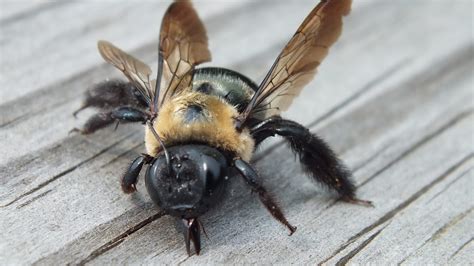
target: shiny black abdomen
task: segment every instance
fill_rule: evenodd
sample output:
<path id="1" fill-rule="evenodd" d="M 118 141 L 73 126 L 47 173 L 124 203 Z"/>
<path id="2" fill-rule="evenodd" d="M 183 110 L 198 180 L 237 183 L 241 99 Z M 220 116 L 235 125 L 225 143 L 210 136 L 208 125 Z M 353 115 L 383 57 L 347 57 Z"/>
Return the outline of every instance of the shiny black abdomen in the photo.
<path id="1" fill-rule="evenodd" d="M 253 81 L 239 73 L 225 68 L 209 67 L 195 70 L 193 81 L 193 90 L 212 95 L 215 95 L 223 98 L 230 104 L 236 107 L 239 112 L 242 112 L 249 102 L 258 87 Z"/>

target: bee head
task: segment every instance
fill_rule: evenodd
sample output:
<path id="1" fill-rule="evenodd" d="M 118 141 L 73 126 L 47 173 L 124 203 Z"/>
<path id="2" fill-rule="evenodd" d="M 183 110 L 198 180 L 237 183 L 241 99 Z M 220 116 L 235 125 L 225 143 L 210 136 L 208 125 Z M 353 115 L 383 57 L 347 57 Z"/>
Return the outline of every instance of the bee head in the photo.
<path id="1" fill-rule="evenodd" d="M 184 145 L 171 147 L 167 149 L 169 156 L 169 166 L 164 153 L 160 153 L 152 164 L 148 169 L 146 175 L 146 185 L 149 195 L 156 204 L 170 215 L 185 219 L 196 218 L 204 213 L 213 205 L 218 202 L 224 190 L 224 184 L 226 179 L 228 166 L 227 161 L 224 155 L 216 149 L 205 145 Z"/>

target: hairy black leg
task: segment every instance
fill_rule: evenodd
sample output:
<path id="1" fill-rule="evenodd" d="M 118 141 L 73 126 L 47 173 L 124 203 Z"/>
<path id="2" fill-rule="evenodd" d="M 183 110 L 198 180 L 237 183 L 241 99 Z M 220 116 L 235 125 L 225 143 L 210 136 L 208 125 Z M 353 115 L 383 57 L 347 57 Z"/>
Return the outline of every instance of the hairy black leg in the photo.
<path id="1" fill-rule="evenodd" d="M 288 222 L 280 208 L 275 201 L 262 185 L 258 181 L 259 177 L 253 168 L 246 162 L 238 158 L 234 160 L 234 166 L 240 173 L 246 182 L 252 189 L 252 190 L 258 194 L 260 200 L 270 213 L 276 219 L 284 225 L 290 230 L 290 235 L 294 233 L 297 228 L 293 226 Z"/>
<path id="2" fill-rule="evenodd" d="M 147 105 L 143 97 L 131 83 L 118 80 L 110 80 L 98 84 L 86 91 L 85 98 L 81 107 L 72 114 L 75 116 L 82 110 L 91 107 L 99 108 L 103 111 L 108 111 L 113 108 L 126 105 L 138 108 L 145 109 Z"/>
<path id="3" fill-rule="evenodd" d="M 152 161 L 153 157 L 150 156 L 145 154 L 142 154 L 142 155 L 138 157 L 132 162 L 127 170 L 123 176 L 121 180 L 121 186 L 123 191 L 128 194 L 136 191 L 136 182 L 137 184 L 139 174 L 144 164 L 148 164 Z"/>
<path id="4" fill-rule="evenodd" d="M 96 131 L 112 124 L 115 120 L 111 115 L 111 112 L 101 112 L 103 113 L 98 113 L 92 116 L 87 120 L 82 129 L 75 128 L 70 131 L 71 132 L 79 132 L 84 135 L 92 134 Z"/>
<path id="5" fill-rule="evenodd" d="M 258 144 L 266 138 L 271 136 L 278 135 L 282 136 L 289 142 L 292 149 L 299 157 L 305 171 L 311 175 L 313 179 L 326 185 L 331 189 L 335 190 L 341 197 L 344 201 L 366 205 L 371 205 L 371 202 L 358 199 L 355 196 L 355 187 L 351 180 L 352 174 L 325 142 L 321 139 L 312 133 L 305 127 L 295 122 L 277 117 L 272 117 L 258 124 L 251 129 L 251 133 Z"/>
<path id="6" fill-rule="evenodd" d="M 82 129 L 75 128 L 70 132 L 79 132 L 84 135 L 91 134 L 98 130 L 110 125 L 115 121 L 120 122 L 138 122 L 145 123 L 149 117 L 146 113 L 139 109 L 132 107 L 126 106 L 122 106 L 124 107 L 119 107 L 111 111 L 107 112 L 102 112 L 94 115 L 87 120 Z"/>
<path id="7" fill-rule="evenodd" d="M 279 122 L 283 120 L 280 116 L 273 116 L 252 126 L 250 130 L 251 134 L 255 141 L 255 145 L 257 146 L 264 140 L 269 137 L 276 136 L 274 135 L 279 134 L 274 129 Z"/>

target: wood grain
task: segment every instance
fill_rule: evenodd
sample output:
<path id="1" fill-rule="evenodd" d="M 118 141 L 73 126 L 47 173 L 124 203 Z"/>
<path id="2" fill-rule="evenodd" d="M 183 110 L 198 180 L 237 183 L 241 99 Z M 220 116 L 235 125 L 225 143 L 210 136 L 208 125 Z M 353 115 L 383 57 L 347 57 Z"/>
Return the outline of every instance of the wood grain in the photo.
<path id="1" fill-rule="evenodd" d="M 352 13 L 345 21 L 344 32 L 321 67 L 316 79 L 305 89 L 285 116 L 303 123 L 330 143 L 354 171 L 359 197 L 374 201 L 374 209 L 337 202 L 334 197 L 306 179 L 288 148 L 277 139 L 266 142 L 253 160 L 266 186 L 278 198 L 289 220 L 299 228 L 291 237 L 266 211 L 238 177 L 234 177 L 232 188 L 225 202 L 202 218 L 210 239 L 204 239 L 202 255 L 187 257 L 182 236 L 173 229 L 175 221 L 154 207 L 140 179 L 137 193 L 131 196 L 123 195 L 117 179 L 128 163 L 143 150 L 143 128 L 126 124 L 116 130 L 106 129 L 91 136 L 67 135 L 70 129 L 83 123 L 91 112 L 84 112 L 76 121 L 70 114 L 79 107 L 81 94 L 91 85 L 106 78 L 120 77 L 119 73 L 101 61 L 95 47 L 97 39 L 107 39 L 154 67 L 158 25 L 167 2 L 114 3 L 93 1 L 58 3 L 1 2 L 0 7 L 0 57 L 1 61 L 0 90 L 0 137 L 2 152 L 0 161 L 0 264 L 189 264 L 369 264 L 473 264 L 473 203 L 474 93 L 472 25 L 472 2 L 459 0 L 448 3 L 430 0 L 386 2 L 355 1 Z M 213 62 L 208 64 L 236 69 L 259 82 L 279 52 L 314 5 L 314 1 L 232 1 L 216 4 L 210 1 L 196 1 L 195 5 L 208 30 Z"/>

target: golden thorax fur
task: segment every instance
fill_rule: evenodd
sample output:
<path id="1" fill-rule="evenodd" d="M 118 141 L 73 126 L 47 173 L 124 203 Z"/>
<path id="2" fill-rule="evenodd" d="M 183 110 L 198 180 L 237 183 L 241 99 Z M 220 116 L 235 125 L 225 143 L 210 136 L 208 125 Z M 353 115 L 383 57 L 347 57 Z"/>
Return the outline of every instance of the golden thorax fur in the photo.
<path id="1" fill-rule="evenodd" d="M 240 132 L 235 129 L 234 120 L 238 115 L 237 110 L 232 106 L 219 97 L 204 94 L 197 92 L 191 92 L 187 91 L 174 97 L 162 105 L 153 126 L 155 130 L 163 140 L 165 146 L 169 146 L 191 142 L 204 143 L 210 146 L 234 153 L 246 161 L 250 161 L 254 148 L 254 141 L 247 128 Z M 146 127 L 145 136 L 145 141 L 147 152 L 150 156 L 156 156 L 161 150 L 160 145 L 148 127 Z M 203 110 L 203 119 L 191 122 L 185 122 L 185 114 L 186 110 L 189 105 L 199 105 Z"/>

